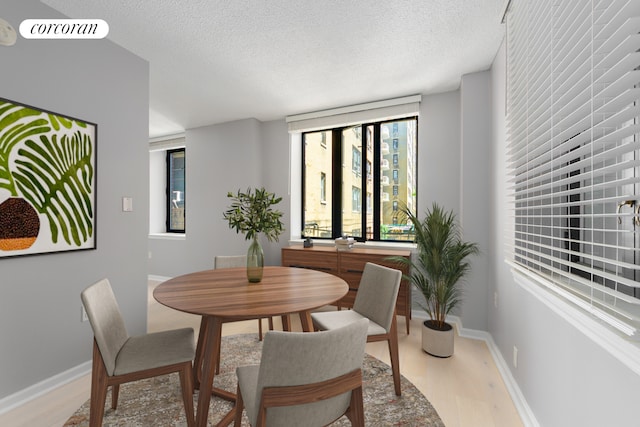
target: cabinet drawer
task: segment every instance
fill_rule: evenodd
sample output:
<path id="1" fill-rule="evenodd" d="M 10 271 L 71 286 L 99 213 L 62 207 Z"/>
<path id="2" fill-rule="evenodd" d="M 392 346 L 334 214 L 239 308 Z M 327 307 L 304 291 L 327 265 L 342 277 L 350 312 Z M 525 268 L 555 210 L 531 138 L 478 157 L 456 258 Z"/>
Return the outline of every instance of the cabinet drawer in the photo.
<path id="1" fill-rule="evenodd" d="M 391 255 L 386 254 L 382 255 L 374 254 L 343 253 L 342 253 L 340 257 L 340 270 L 341 274 L 345 274 L 352 273 L 361 275 L 367 262 L 375 263 L 376 264 L 393 268 L 400 269 L 398 265 L 393 261 L 387 259 Z"/>
<path id="2" fill-rule="evenodd" d="M 334 252 L 321 252 L 298 250 L 292 250 L 282 249 L 282 265 L 291 267 L 306 268 L 325 272 L 337 275 L 338 273 L 338 267 L 337 254 Z"/>

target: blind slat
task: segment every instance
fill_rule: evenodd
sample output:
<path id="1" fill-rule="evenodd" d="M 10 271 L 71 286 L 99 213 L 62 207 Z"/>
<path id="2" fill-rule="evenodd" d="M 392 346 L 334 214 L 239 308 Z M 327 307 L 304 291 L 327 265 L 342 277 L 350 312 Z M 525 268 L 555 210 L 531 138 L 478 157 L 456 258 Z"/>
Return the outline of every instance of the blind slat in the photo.
<path id="1" fill-rule="evenodd" d="M 558 1 L 521 0 L 512 4 L 507 13 L 507 139 L 508 178 L 510 245 L 513 265 L 594 315 L 627 334 L 640 336 L 640 233 L 640 179 L 640 31 L 640 2 L 619 0 L 605 1 L 588 0 Z"/>

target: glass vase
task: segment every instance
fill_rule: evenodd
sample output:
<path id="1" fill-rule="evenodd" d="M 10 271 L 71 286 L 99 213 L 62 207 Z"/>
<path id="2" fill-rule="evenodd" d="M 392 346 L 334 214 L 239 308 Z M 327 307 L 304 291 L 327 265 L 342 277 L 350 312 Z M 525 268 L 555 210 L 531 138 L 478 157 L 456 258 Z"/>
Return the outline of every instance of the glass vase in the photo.
<path id="1" fill-rule="evenodd" d="M 257 283 L 261 281 L 263 276 L 264 258 L 263 250 L 260 243 L 256 237 L 251 244 L 248 249 L 247 256 L 247 277 L 249 282 L 253 283 Z"/>

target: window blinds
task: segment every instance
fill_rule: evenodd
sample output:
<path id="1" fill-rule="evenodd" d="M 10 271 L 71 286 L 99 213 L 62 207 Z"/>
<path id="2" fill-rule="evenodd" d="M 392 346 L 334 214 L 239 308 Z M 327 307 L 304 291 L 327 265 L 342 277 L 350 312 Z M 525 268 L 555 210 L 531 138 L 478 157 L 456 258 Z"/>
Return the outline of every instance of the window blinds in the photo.
<path id="1" fill-rule="evenodd" d="M 512 222 L 508 239 L 514 267 L 626 334 L 637 338 L 640 321 L 640 190 L 640 0 L 520 0 L 511 3 L 507 12 L 507 109 L 510 209 Z"/>

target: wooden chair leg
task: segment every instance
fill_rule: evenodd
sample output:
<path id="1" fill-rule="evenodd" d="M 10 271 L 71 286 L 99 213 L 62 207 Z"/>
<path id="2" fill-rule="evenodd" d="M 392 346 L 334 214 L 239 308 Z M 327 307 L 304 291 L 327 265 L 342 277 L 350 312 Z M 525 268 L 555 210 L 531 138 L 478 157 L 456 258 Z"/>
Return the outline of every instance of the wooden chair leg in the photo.
<path id="1" fill-rule="evenodd" d="M 94 339 L 92 366 L 91 392 L 90 401 L 90 427 L 101 427 L 104 414 L 104 410 L 107 391 L 107 381 L 108 377 L 104 363 L 96 342 Z"/>
<path id="2" fill-rule="evenodd" d="M 120 385 L 118 384 L 114 384 L 111 386 L 112 390 L 112 401 L 111 408 L 116 411 L 118 401 Z"/>
<path id="3" fill-rule="evenodd" d="M 286 314 L 288 315 L 282 315 L 281 317 L 283 329 L 283 331 L 291 331 L 291 320 L 290 315 Z"/>
<path id="4" fill-rule="evenodd" d="M 269 317 L 268 320 L 269 330 L 274 330 L 273 318 L 271 317 Z"/>
<path id="5" fill-rule="evenodd" d="M 259 333 L 259 341 L 262 341 L 263 339 L 262 319 L 258 319 Z"/>
<path id="6" fill-rule="evenodd" d="M 193 381 L 194 389 L 199 389 L 200 384 L 200 380 L 202 373 L 203 359 L 202 361 L 203 353 L 204 349 L 203 348 L 204 337 L 206 336 L 207 330 L 206 332 L 207 323 L 204 316 L 201 316 L 201 320 L 200 324 L 199 333 L 194 361 L 193 370 L 194 376 Z"/>
<path id="7" fill-rule="evenodd" d="M 240 427 L 242 422 L 242 416 L 244 408 L 244 404 L 239 384 L 237 388 L 235 410 L 234 427 Z"/>
<path id="8" fill-rule="evenodd" d="M 185 368 L 179 372 L 180 379 L 186 419 L 188 427 L 195 427 L 195 422 L 193 400 L 193 370 L 191 362 L 185 364 Z"/>
<path id="9" fill-rule="evenodd" d="M 365 427 L 364 419 L 363 398 L 362 386 L 357 388 L 352 390 L 352 391 L 349 409 L 346 415 L 351 422 L 352 426 L 357 427 Z"/>
<path id="10" fill-rule="evenodd" d="M 399 365 L 399 358 L 398 341 L 397 326 L 396 317 L 394 314 L 390 330 L 388 343 L 390 355 L 390 359 L 393 377 L 395 392 L 396 396 L 401 396 L 400 372 Z"/>

